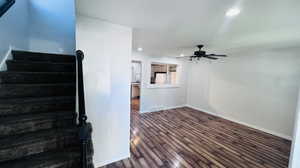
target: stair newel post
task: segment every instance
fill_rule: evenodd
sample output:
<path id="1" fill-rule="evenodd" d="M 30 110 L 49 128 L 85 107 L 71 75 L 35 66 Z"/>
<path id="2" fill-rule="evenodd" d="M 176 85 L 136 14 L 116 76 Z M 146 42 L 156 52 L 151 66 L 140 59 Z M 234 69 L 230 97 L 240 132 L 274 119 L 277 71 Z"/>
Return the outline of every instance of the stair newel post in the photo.
<path id="1" fill-rule="evenodd" d="M 81 50 L 77 50 L 79 51 L 76 51 L 77 59 L 77 69 L 78 91 L 78 95 L 79 119 L 79 126 L 86 125 L 87 117 L 85 109 L 85 101 L 84 90 L 83 73 L 83 69 L 82 62 L 84 58 L 84 54 Z"/>
<path id="2" fill-rule="evenodd" d="M 84 88 L 83 73 L 83 69 L 82 62 L 84 58 L 84 54 L 81 50 L 77 50 L 79 51 L 76 51 L 77 63 L 77 71 L 78 91 L 78 99 L 79 117 L 78 116 L 79 124 L 79 133 L 81 148 L 81 168 L 86 168 L 88 167 L 87 154 L 89 137 L 90 137 L 89 133 L 89 129 L 87 125 L 87 117 L 85 109 L 85 103 Z"/>

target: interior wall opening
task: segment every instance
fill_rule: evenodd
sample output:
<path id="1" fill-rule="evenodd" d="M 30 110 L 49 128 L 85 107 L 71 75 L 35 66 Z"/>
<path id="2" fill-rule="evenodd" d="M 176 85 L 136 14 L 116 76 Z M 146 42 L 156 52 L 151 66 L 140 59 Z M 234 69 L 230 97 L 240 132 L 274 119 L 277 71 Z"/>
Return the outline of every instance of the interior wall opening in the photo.
<path id="1" fill-rule="evenodd" d="M 142 65 L 140 61 L 132 61 L 131 66 L 132 75 L 131 84 L 131 112 L 134 113 L 139 113 L 140 111 L 140 103 L 141 91 L 141 87 L 142 69 Z"/>

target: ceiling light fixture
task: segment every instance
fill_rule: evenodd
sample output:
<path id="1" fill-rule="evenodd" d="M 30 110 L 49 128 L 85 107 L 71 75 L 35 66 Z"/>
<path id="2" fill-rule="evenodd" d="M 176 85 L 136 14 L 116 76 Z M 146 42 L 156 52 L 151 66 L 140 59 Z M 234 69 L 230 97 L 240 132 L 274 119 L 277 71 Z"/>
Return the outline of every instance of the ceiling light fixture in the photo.
<path id="1" fill-rule="evenodd" d="M 143 48 L 140 47 L 136 49 L 141 52 L 142 50 L 143 52 Z"/>
<path id="2" fill-rule="evenodd" d="M 226 12 L 226 16 L 230 17 L 238 15 L 240 13 L 240 9 L 236 8 L 232 8 L 230 9 Z"/>
<path id="3" fill-rule="evenodd" d="M 184 54 L 180 54 L 181 58 L 182 57 L 186 56 Z"/>

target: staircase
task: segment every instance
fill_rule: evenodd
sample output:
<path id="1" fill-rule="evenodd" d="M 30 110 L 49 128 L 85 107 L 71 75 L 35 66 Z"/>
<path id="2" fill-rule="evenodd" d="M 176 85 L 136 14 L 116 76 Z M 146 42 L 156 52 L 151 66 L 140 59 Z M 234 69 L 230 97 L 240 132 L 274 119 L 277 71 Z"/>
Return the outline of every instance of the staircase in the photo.
<path id="1" fill-rule="evenodd" d="M 12 51 L 13 59 L 6 62 L 8 71 L 0 72 L 0 168 L 81 168 L 80 164 L 81 152 L 79 137 L 79 129 L 76 123 L 76 115 L 75 111 L 76 101 L 76 56 L 37 53 L 20 51 Z M 93 168 L 91 156 L 88 159 L 88 168 Z M 92 151 L 90 144 L 87 151 L 91 155 Z"/>

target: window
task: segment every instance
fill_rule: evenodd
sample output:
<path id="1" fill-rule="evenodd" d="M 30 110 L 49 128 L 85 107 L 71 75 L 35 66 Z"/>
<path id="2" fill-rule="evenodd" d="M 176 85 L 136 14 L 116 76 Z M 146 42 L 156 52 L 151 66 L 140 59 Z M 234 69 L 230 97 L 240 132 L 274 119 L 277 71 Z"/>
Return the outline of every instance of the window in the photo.
<path id="1" fill-rule="evenodd" d="M 151 84 L 162 85 L 176 85 L 177 83 L 177 65 L 172 64 L 168 64 L 152 63 L 151 66 L 151 77 L 150 82 Z"/>
<path id="2" fill-rule="evenodd" d="M 0 0 L 0 17 L 4 15 L 15 2 L 15 0 Z"/>

